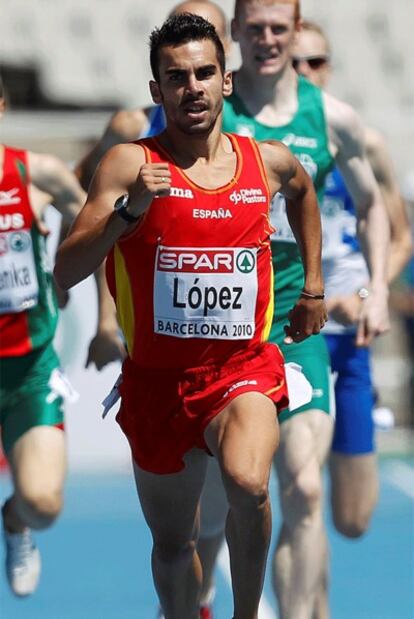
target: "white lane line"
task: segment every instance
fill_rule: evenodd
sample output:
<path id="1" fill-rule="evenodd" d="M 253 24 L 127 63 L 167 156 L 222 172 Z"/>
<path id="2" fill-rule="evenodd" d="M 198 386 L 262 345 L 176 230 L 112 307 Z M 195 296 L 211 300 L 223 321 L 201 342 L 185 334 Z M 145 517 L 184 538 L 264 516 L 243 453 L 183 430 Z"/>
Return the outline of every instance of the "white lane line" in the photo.
<path id="1" fill-rule="evenodd" d="M 228 548 L 225 542 L 222 547 L 218 556 L 218 564 L 221 571 L 226 581 L 231 589 L 231 581 L 230 560 L 229 555 Z M 258 615 L 259 619 L 278 619 L 275 613 L 271 607 L 264 594 L 263 594 L 260 602 Z"/>
<path id="2" fill-rule="evenodd" d="M 389 482 L 411 498 L 414 499 L 414 468 L 411 466 L 403 462 L 395 462 L 386 465 L 384 473 L 385 473 L 385 477 Z"/>

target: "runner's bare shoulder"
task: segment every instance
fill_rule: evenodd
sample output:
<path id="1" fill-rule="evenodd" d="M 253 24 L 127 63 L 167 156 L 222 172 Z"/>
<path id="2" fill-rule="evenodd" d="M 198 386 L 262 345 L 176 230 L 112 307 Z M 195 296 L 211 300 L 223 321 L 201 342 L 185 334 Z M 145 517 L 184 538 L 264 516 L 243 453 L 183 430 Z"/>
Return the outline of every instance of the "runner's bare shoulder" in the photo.
<path id="1" fill-rule="evenodd" d="M 275 140 L 269 140 L 258 143 L 259 148 L 269 179 L 279 180 L 283 178 L 292 176 L 296 168 L 296 161 L 290 150 L 282 142 Z"/>
<path id="2" fill-rule="evenodd" d="M 113 115 L 110 121 L 108 128 L 113 134 L 115 134 L 125 142 L 133 141 L 138 139 L 144 130 L 148 123 L 148 119 L 151 108 L 143 108 L 145 109 L 120 110 Z"/>
<path id="3" fill-rule="evenodd" d="M 102 159 L 98 166 L 95 176 L 95 185 L 107 184 L 113 182 L 117 183 L 120 182 L 127 185 L 135 181 L 141 167 L 146 161 L 145 152 L 142 146 L 132 143 L 122 143 L 116 145 L 109 149 Z"/>

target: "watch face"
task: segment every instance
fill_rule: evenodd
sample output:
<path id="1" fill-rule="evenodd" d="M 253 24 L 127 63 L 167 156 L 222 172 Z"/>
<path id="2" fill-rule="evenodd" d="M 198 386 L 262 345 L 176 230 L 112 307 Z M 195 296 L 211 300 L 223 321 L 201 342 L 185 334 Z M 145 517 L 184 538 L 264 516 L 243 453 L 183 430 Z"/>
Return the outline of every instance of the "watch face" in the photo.
<path id="1" fill-rule="evenodd" d="M 115 201 L 114 207 L 117 211 L 118 210 L 126 206 L 128 202 L 129 198 L 128 194 L 125 194 L 121 196 Z"/>
<path id="2" fill-rule="evenodd" d="M 366 299 L 369 295 L 369 292 L 367 288 L 361 288 L 358 292 L 358 296 L 362 299 Z"/>
<path id="3" fill-rule="evenodd" d="M 114 204 L 114 208 L 117 214 L 125 221 L 129 223 L 133 223 L 137 221 L 139 217 L 136 217 L 127 212 L 127 208 L 129 201 L 129 195 L 125 194 L 117 199 Z"/>

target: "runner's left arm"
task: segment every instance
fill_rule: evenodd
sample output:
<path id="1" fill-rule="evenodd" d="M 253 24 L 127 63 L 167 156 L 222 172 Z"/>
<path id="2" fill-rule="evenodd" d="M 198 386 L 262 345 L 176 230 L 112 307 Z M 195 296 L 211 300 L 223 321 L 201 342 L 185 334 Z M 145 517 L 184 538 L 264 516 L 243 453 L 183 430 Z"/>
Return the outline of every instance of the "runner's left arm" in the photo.
<path id="1" fill-rule="evenodd" d="M 310 296 L 301 296 L 289 314 L 290 325 L 285 329 L 287 337 L 285 341 L 288 343 L 301 341 L 310 335 L 318 333 L 323 326 L 327 317 L 325 305 L 322 298 L 315 298 L 323 295 L 323 281 L 321 265 L 321 222 L 319 209 L 316 196 L 311 179 L 299 162 L 285 146 L 278 142 L 264 142 L 259 145 L 267 173 L 270 191 L 273 197 L 278 191 L 283 194 L 286 200 L 286 207 L 288 219 L 301 253 L 305 276 L 304 291 Z"/>

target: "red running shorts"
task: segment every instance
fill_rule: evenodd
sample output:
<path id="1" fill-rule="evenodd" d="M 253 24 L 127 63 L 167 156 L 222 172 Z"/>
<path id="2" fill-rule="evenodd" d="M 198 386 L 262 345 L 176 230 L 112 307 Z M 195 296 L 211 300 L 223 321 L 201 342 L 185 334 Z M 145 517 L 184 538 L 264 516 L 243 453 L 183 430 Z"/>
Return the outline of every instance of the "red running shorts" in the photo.
<path id="1" fill-rule="evenodd" d="M 130 444 L 134 460 L 141 469 L 158 474 L 170 474 L 182 470 L 185 465 L 182 457 L 195 446 L 210 453 L 204 439 L 204 432 L 210 421 L 226 407 L 236 397 L 245 392 L 258 392 L 268 396 L 277 406 L 279 411 L 288 405 L 288 395 L 282 354 L 276 345 L 268 343 L 237 353 L 220 364 L 213 364 L 176 372 L 169 370 L 150 370 L 139 367 L 128 358 L 124 362 L 122 372 L 122 382 L 119 388 L 122 400 L 117 419 Z"/>

